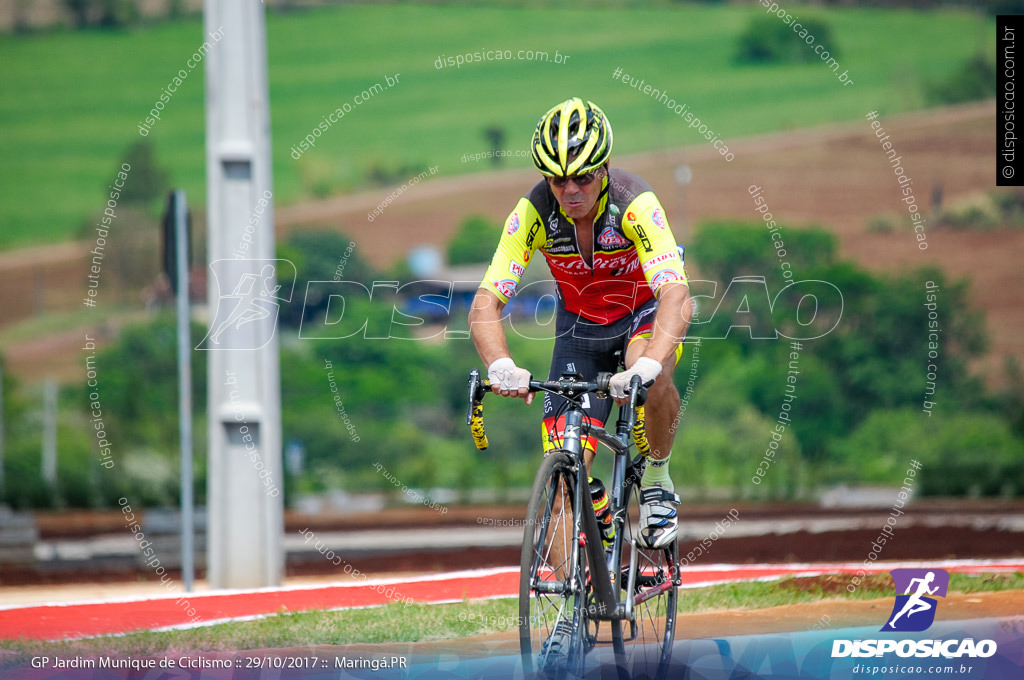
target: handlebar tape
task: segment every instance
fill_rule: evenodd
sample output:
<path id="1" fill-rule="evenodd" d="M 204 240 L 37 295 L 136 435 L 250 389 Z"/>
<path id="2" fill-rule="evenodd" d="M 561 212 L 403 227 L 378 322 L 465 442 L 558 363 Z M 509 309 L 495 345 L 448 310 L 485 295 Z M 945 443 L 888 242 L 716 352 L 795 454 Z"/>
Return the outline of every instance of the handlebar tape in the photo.
<path id="1" fill-rule="evenodd" d="M 632 432 L 634 441 L 640 454 L 645 457 L 649 456 L 651 452 L 650 445 L 647 438 L 645 428 L 645 407 L 641 405 L 637 405 L 635 411 L 635 421 Z"/>
<path id="2" fill-rule="evenodd" d="M 473 403 L 471 419 L 471 433 L 475 444 L 478 450 L 487 450 L 489 443 L 484 429 L 483 410 L 483 403 Z"/>

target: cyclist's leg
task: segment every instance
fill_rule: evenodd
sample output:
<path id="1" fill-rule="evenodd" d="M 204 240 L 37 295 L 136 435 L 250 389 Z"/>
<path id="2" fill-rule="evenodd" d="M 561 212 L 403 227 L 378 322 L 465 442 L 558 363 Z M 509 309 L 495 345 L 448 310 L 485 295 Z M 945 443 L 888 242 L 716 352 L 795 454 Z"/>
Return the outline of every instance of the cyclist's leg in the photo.
<path id="1" fill-rule="evenodd" d="M 675 353 L 668 359 L 663 362 L 662 372 L 649 389 L 646 405 L 646 427 L 648 440 L 651 446 L 651 459 L 662 460 L 670 454 L 674 440 L 680 404 L 680 397 L 673 380 L 674 370 L 682 355 L 683 345 L 681 342 Z M 653 301 L 638 310 L 634 316 L 625 351 L 625 368 L 631 367 L 647 348 L 651 334 L 657 303 Z"/>
<path id="2" fill-rule="evenodd" d="M 681 345 L 674 354 L 664 362 L 662 372 L 648 391 L 646 406 L 646 432 L 651 451 L 641 482 L 641 537 L 648 546 L 664 547 L 671 544 L 676 535 L 678 497 L 674 493 L 674 484 L 669 473 L 669 461 L 676 428 L 680 399 L 672 378 L 675 366 L 681 354 Z M 634 317 L 625 354 L 625 365 L 630 367 L 643 353 L 648 345 L 657 303 L 653 301 L 638 309 Z"/>
<path id="3" fill-rule="evenodd" d="M 646 427 L 648 440 L 651 446 L 651 459 L 662 460 L 670 454 L 676 431 L 675 422 L 680 406 L 680 396 L 672 378 L 679 352 L 664 362 L 662 372 L 648 391 L 648 399 L 646 403 Z M 637 338 L 627 349 L 625 365 L 629 367 L 641 356 L 649 340 L 645 338 Z"/>

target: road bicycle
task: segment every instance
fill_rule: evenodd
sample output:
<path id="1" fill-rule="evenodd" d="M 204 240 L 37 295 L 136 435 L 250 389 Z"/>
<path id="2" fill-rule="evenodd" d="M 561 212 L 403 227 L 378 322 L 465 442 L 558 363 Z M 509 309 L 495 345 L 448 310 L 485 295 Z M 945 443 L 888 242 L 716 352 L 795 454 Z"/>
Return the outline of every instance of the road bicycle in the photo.
<path id="1" fill-rule="evenodd" d="M 583 381 L 581 375 L 565 374 L 555 381 L 529 381 L 530 392 L 547 391 L 564 397 L 564 432 L 539 467 L 528 504 L 522 549 L 519 601 L 519 634 L 524 677 L 533 672 L 548 678 L 582 677 L 586 654 L 609 637 L 620 677 L 660 680 L 666 676 L 672 651 L 680 576 L 676 542 L 663 549 L 649 549 L 640 544 L 636 510 L 639 506 L 640 482 L 649 450 L 644 429 L 645 387 L 634 377 L 627 404 L 620 407 L 614 434 L 588 421 L 583 408 L 585 398 L 607 398 L 610 373 L 600 373 L 594 382 Z M 587 434 L 613 453 L 612 478 L 607 490 L 614 533 L 609 546 L 603 542 L 594 508 L 582 441 Z M 470 372 L 467 421 L 478 449 L 488 447 L 483 418 L 483 398 L 491 389 L 475 368 Z M 639 454 L 631 456 L 634 444 Z"/>

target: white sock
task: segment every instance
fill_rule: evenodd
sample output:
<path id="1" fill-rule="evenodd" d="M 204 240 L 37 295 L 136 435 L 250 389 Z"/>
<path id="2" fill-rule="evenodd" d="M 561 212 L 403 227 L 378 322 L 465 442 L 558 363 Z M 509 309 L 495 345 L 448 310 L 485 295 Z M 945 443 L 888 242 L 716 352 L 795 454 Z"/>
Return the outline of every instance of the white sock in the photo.
<path id="1" fill-rule="evenodd" d="M 669 473 L 669 463 L 671 454 L 660 461 L 653 458 L 648 458 L 646 467 L 641 482 L 641 487 L 648 487 L 656 484 L 668 489 L 675 489 Z"/>

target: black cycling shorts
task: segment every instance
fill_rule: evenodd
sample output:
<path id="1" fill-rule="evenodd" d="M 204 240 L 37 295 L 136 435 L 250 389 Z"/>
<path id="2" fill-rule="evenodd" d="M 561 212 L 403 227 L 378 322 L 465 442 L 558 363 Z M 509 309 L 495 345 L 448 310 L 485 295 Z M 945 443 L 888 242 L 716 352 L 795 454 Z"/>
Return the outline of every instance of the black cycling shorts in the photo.
<path id="1" fill-rule="evenodd" d="M 567 311 L 559 304 L 556 314 L 556 337 L 548 380 L 556 380 L 564 373 L 579 373 L 584 381 L 593 381 L 599 372 L 616 372 L 624 366 L 626 348 L 631 341 L 640 337 L 649 337 L 658 305 L 657 300 L 652 299 L 632 313 L 609 325 L 593 323 L 582 317 Z M 564 425 L 560 410 L 566 399 L 558 395 L 544 393 L 543 440 L 545 451 L 556 448 Z M 611 398 L 597 398 L 593 395 L 584 395 L 583 405 L 586 415 L 594 424 L 602 425 L 606 422 L 614 402 Z M 589 438 L 584 438 L 584 447 L 594 451 L 595 443 Z M 677 349 L 677 360 L 681 353 Z"/>

